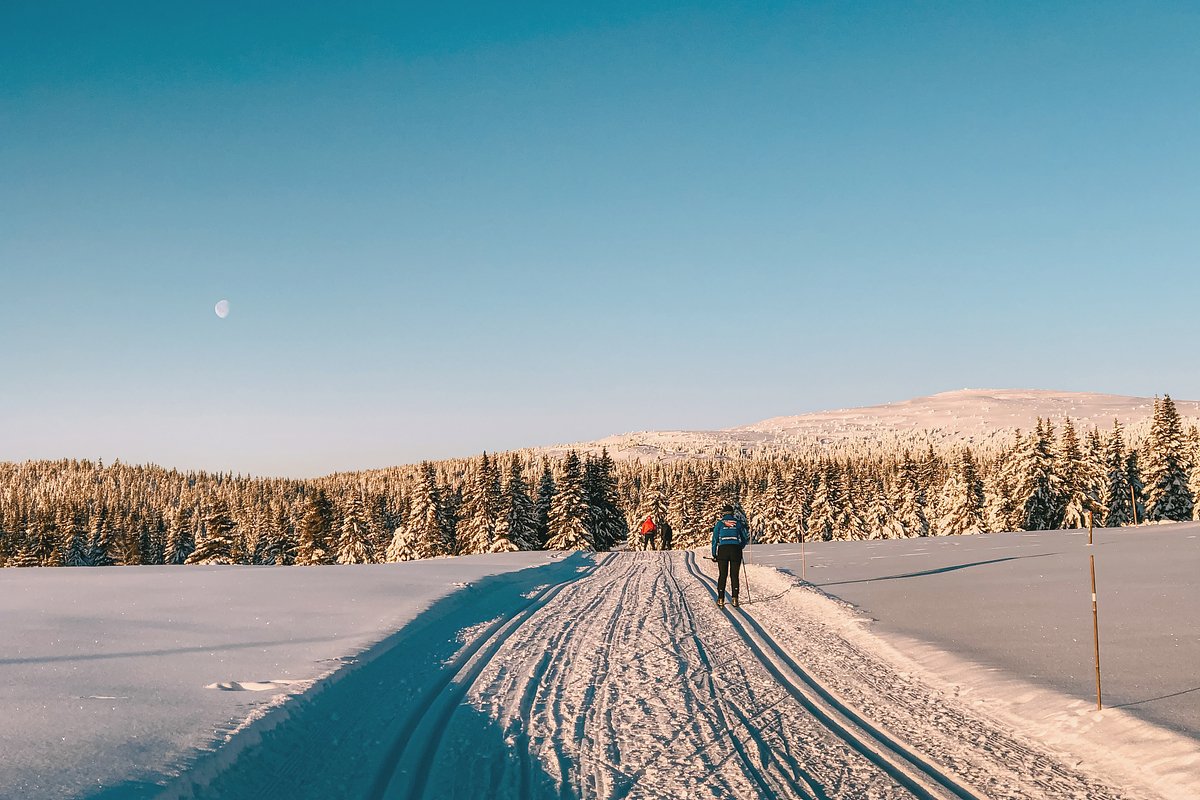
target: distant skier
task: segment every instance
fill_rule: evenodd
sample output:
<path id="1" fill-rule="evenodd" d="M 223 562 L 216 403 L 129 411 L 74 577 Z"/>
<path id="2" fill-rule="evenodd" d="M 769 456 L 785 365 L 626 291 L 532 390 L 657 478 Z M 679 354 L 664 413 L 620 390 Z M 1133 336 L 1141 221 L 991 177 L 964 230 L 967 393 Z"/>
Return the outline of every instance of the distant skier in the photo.
<path id="1" fill-rule="evenodd" d="M 655 544 L 657 527 L 651 515 L 647 515 L 640 528 L 643 541 L 643 550 L 655 550 Z"/>
<path id="2" fill-rule="evenodd" d="M 749 531 L 745 522 L 735 512 L 733 505 L 726 505 L 723 510 L 721 519 L 714 525 L 712 543 L 712 558 L 718 562 L 719 572 L 717 590 L 717 605 L 723 607 L 725 603 L 725 589 L 729 577 L 733 607 L 739 607 L 740 572 L 742 563 L 743 548 L 749 543 Z"/>
<path id="3" fill-rule="evenodd" d="M 672 550 L 673 530 L 668 521 L 664 518 L 658 526 L 663 550 Z"/>

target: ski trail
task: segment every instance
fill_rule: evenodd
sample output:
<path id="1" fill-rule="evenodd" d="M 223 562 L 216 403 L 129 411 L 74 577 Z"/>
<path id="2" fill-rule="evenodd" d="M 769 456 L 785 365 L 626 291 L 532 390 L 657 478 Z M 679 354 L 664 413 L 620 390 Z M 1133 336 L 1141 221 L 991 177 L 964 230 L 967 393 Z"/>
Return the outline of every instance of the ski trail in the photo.
<path id="1" fill-rule="evenodd" d="M 901 785 L 820 724 L 781 688 L 777 679 L 755 659 L 749 646 L 730 631 L 727 617 L 682 589 L 679 554 L 640 552 L 621 555 L 566 588 L 508 636 L 466 694 L 467 706 L 495 720 L 503 730 L 524 732 L 510 739 L 516 752 L 474 752 L 470 738 L 470 713 L 450 722 L 432 766 L 429 797 L 473 797 L 486 784 L 500 797 L 589 797 L 624 798 L 714 796 L 800 798 L 853 797 L 888 799 L 912 796 Z M 529 779 L 525 762 L 541 764 L 546 779 L 539 785 Z"/>
<path id="2" fill-rule="evenodd" d="M 1063 764 L 1059 757 L 894 668 L 840 624 L 831 600 L 780 578 L 762 602 L 738 609 L 715 607 L 713 581 L 692 553 L 635 552 L 605 554 L 587 566 L 561 565 L 547 584 L 516 576 L 486 582 L 429 616 L 378 657 L 348 671 L 345 677 L 292 708 L 230 767 L 202 784 L 185 779 L 174 796 L 237 798 L 365 797 L 375 800 L 478 798 L 798 798 L 806 800 L 1012 800 L 1036 798 L 1107 800 L 1133 797 Z"/>

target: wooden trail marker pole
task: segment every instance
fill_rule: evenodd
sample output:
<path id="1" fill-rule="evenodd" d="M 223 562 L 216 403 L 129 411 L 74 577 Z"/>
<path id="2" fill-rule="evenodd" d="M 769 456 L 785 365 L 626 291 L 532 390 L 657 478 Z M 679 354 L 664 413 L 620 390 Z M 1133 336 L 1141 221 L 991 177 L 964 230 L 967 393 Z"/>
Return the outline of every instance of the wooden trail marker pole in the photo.
<path id="1" fill-rule="evenodd" d="M 800 539 L 801 549 L 802 571 L 802 581 L 806 581 L 806 570 L 805 547 L 805 537 L 802 530 Z"/>
<path id="2" fill-rule="evenodd" d="M 1138 517 L 1136 499 L 1134 488 L 1131 484 L 1130 490 L 1131 500 L 1131 505 L 1134 524 L 1135 526 L 1139 524 Z"/>
<path id="3" fill-rule="evenodd" d="M 1102 710 L 1100 659 L 1098 628 L 1098 614 L 1095 571 L 1094 555 L 1090 555 L 1091 591 L 1093 618 L 1093 631 L 1096 678 L 1096 694 L 1097 710 Z"/>
<path id="4" fill-rule="evenodd" d="M 1093 512 L 1088 510 L 1089 534 L 1088 544 L 1090 547 L 1093 543 Z"/>

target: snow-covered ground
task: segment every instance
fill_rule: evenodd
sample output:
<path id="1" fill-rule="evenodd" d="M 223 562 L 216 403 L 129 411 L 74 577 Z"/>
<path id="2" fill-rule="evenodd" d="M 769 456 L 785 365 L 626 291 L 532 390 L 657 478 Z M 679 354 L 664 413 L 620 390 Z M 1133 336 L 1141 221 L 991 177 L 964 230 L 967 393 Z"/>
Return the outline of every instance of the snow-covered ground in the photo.
<path id="1" fill-rule="evenodd" d="M 1039 417 L 1059 421 L 1070 416 L 1086 430 L 1093 427 L 1108 430 L 1116 418 L 1136 437 L 1146 434 L 1153 409 L 1153 398 L 1077 392 L 1019 389 L 965 389 L 881 405 L 784 416 L 716 431 L 649 431 L 616 435 L 593 442 L 544 448 L 548 453 L 561 453 L 571 448 L 594 452 L 606 447 L 615 458 L 661 459 L 726 456 L 744 452 L 805 452 L 814 448 L 835 449 L 865 442 L 883 446 L 902 446 L 919 450 L 929 445 L 968 443 L 978 448 L 1010 443 L 1014 430 L 1030 431 Z M 1174 401 L 1184 420 L 1200 421 L 1200 401 Z"/>
<path id="2" fill-rule="evenodd" d="M 119 797 L 145 796 L 165 774 L 191 761 L 197 750 L 222 742 L 243 720 L 258 713 L 280 693 L 301 691 L 403 625 L 438 599 L 488 575 L 561 561 L 544 552 L 466 557 L 391 565 L 307 568 L 239 567 L 151 567 L 0 570 L 0 769 L 0 797 L 26 799 L 98 796 Z"/>
<path id="3" fill-rule="evenodd" d="M 1075 586 L 1089 551 L 1072 532 L 807 547 L 805 572 L 822 590 L 760 563 L 771 560 L 799 572 L 798 555 L 787 546 L 755 547 L 743 609 L 715 608 L 712 564 L 695 553 L 521 554 L 372 567 L 318 568 L 139 568 L 120 570 L 10 570 L 3 578 L 3 713 L 0 783 L 1 797 L 328 798 L 586 797 L 1007 798 L 1194 798 L 1200 795 L 1200 746 L 1189 702 L 1196 675 L 1195 534 L 1199 525 L 1100 533 L 1096 547 L 1109 700 L 1125 707 L 1096 713 L 1088 696 L 1090 645 L 1090 593 Z M 247 705 L 292 680 L 310 681 L 335 666 L 338 670 L 275 705 Z M 1037 650 L 1048 668 L 990 658 L 980 644 L 993 639 L 1001 656 Z M 1123 651 L 1162 685 L 1127 680 Z M 826 591 L 861 600 L 878 624 Z M 1145 613 L 1119 612 L 1118 596 Z M 1159 653 L 1174 633 L 1176 652 Z"/>
<path id="4" fill-rule="evenodd" d="M 825 592 L 853 604 L 877 621 L 872 630 L 928 643 L 966 659 L 1087 702 L 1096 700 L 1088 555 L 1096 555 L 1102 682 L 1105 704 L 1200 740 L 1200 523 L 1181 523 L 1095 531 L 1093 547 L 1087 546 L 1087 531 L 1050 531 L 878 541 L 813 543 L 806 546 L 805 578 Z M 755 546 L 750 554 L 754 561 L 802 575 L 799 545 Z"/>

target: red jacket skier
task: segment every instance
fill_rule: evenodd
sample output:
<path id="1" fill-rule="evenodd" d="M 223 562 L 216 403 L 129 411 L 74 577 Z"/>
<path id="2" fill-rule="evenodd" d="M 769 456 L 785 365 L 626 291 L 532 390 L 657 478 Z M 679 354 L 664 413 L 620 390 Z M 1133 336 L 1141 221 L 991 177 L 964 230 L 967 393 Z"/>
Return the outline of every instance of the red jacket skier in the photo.
<path id="1" fill-rule="evenodd" d="M 651 515 L 648 515 L 642 524 L 640 529 L 643 540 L 645 550 L 655 549 L 654 545 L 656 537 L 657 527 Z"/>

